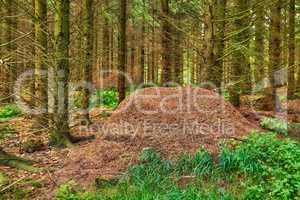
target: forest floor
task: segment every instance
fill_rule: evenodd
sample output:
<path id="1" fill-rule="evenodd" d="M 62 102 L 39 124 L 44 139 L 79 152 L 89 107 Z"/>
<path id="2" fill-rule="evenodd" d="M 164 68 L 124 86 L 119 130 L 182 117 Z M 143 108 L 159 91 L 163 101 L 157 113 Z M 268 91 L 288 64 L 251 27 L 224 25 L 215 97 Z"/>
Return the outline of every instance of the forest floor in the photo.
<path id="1" fill-rule="evenodd" d="M 204 147 L 213 155 L 218 153 L 220 143 L 225 140 L 242 140 L 254 129 L 261 130 L 260 121 L 262 117 L 275 117 L 284 119 L 287 115 L 263 111 L 255 111 L 244 105 L 238 111 L 231 105 L 210 91 L 201 89 L 192 93 L 197 95 L 199 105 L 203 111 L 213 110 L 213 112 L 199 112 L 192 108 L 188 111 L 186 106 L 193 106 L 185 102 L 189 97 L 190 93 L 185 90 L 182 94 L 184 108 L 177 111 L 178 101 L 171 98 L 165 102 L 165 109 L 177 112 L 166 114 L 161 112 L 151 115 L 138 111 L 136 104 L 144 110 L 155 110 L 159 108 L 161 99 L 153 99 L 149 101 L 144 95 L 154 95 L 155 90 L 145 89 L 134 96 L 135 105 L 129 103 L 133 97 L 129 96 L 110 116 L 110 111 L 103 111 L 103 109 L 96 109 L 92 110 L 93 120 L 93 125 L 87 129 L 83 127 L 72 128 L 72 134 L 81 136 L 96 135 L 96 140 L 77 144 L 72 149 L 57 149 L 48 147 L 48 132 L 35 133 L 31 130 L 32 120 L 24 116 L 11 119 L 1 123 L 1 126 L 13 127 L 12 136 L 2 142 L 5 151 L 15 154 L 34 161 L 34 166 L 45 169 L 43 172 L 32 173 L 1 166 L 0 171 L 5 173 L 9 180 L 9 184 L 0 189 L 0 193 L 11 191 L 16 199 L 50 199 L 59 185 L 70 179 L 74 179 L 83 186 L 87 187 L 95 182 L 95 178 L 112 179 L 121 175 L 126 170 L 128 166 L 136 162 L 141 151 L 149 146 L 158 150 L 164 158 L 171 159 L 183 153 L 195 153 L 199 148 Z M 191 134 L 182 134 L 187 124 L 191 127 L 191 120 L 196 120 L 204 124 L 210 124 L 220 121 L 234 126 L 234 134 L 225 135 L 219 132 L 218 125 L 204 128 L 203 131 L 211 131 L 211 134 L 195 133 L 191 129 L 186 132 Z M 24 152 L 23 142 L 33 139 L 44 144 L 38 151 L 31 153 Z M 300 122 L 299 110 L 300 106 L 300 100 L 289 101 L 290 109 L 295 110 L 288 117 L 290 121 Z M 177 93 L 176 89 L 168 88 L 160 88 L 161 97 L 166 97 Z M 126 122 L 121 131 L 117 128 L 109 125 L 121 124 Z M 145 121 L 153 126 L 146 130 L 142 126 Z M 174 127 L 165 127 L 166 124 L 176 125 Z M 220 112 L 221 105 L 225 112 Z M 118 112 L 126 108 L 126 112 Z M 205 96 L 214 96 L 209 98 Z M 195 125 L 194 129 L 199 127 Z"/>

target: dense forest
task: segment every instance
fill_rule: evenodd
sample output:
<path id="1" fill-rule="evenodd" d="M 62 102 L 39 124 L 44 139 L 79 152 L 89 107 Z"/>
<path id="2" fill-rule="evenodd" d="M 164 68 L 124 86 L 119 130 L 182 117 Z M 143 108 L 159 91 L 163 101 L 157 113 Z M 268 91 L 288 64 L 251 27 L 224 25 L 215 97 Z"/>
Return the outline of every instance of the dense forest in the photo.
<path id="1" fill-rule="evenodd" d="M 294 0 L 101 0 L 0 0 L 0 199 L 124 199 L 128 200 L 175 199 L 300 199 L 300 1 Z"/>

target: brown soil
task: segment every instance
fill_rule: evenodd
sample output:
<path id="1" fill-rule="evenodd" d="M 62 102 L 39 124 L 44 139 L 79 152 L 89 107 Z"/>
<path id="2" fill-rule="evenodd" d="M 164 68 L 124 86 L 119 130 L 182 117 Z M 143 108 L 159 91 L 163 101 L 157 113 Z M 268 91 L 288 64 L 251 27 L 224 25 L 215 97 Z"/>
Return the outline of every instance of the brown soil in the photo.
<path id="1" fill-rule="evenodd" d="M 110 178 L 118 175 L 125 170 L 130 163 L 136 162 L 138 156 L 144 147 L 152 147 L 160 151 L 164 157 L 171 158 L 185 152 L 195 152 L 202 146 L 212 153 L 217 153 L 220 142 L 230 139 L 242 139 L 253 129 L 259 128 L 249 122 L 230 104 L 226 102 L 214 92 L 208 90 L 187 87 L 181 90 L 174 88 L 150 88 L 138 91 L 125 99 L 119 107 L 105 123 L 97 124 L 93 130 L 100 134 L 96 141 L 74 148 L 70 152 L 63 168 L 56 173 L 55 177 L 59 177 L 59 182 L 63 182 L 71 178 L 86 186 L 93 183 L 96 177 Z"/>

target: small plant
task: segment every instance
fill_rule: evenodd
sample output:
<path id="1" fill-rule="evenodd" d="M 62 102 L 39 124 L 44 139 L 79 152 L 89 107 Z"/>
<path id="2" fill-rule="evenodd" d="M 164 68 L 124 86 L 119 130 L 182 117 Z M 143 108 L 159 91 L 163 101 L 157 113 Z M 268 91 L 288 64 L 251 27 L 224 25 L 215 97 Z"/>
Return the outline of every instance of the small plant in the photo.
<path id="1" fill-rule="evenodd" d="M 20 109 L 16 105 L 10 104 L 12 105 L 7 105 L 3 107 L 0 108 L 0 119 L 7 119 L 19 116 L 22 113 Z"/>
<path id="2" fill-rule="evenodd" d="M 191 174 L 191 173 L 193 170 L 193 157 L 191 155 L 187 154 L 184 154 L 178 158 L 175 164 L 174 169 L 175 173 L 177 176 L 181 176 Z"/>
<path id="3" fill-rule="evenodd" d="M 198 175 L 196 176 L 202 175 L 206 175 L 210 174 L 213 170 L 214 165 L 213 160 L 211 156 L 205 149 L 200 149 L 195 155 L 193 161 L 193 174 Z"/>
<path id="4" fill-rule="evenodd" d="M 236 169 L 238 165 L 236 157 L 234 151 L 229 148 L 229 147 L 225 145 L 222 149 L 219 156 L 219 164 L 221 169 L 226 172 L 229 171 Z"/>

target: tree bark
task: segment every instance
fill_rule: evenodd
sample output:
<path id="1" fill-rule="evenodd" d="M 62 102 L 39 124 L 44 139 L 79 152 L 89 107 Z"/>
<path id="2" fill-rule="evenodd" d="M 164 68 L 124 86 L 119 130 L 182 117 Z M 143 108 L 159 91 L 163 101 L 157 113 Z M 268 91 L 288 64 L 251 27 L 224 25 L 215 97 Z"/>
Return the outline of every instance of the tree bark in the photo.
<path id="1" fill-rule="evenodd" d="M 296 43 L 295 36 L 295 0 L 289 0 L 289 43 L 289 50 L 288 77 L 288 98 L 291 99 L 294 97 L 295 89 L 295 41 Z"/>
<path id="2" fill-rule="evenodd" d="M 249 27 L 250 29 L 250 9 L 249 11 L 250 6 L 248 0 L 235 0 L 234 3 L 235 8 L 234 9 L 235 16 L 234 23 L 234 28 L 235 34 L 233 37 L 233 44 L 235 45 L 233 53 L 232 64 L 232 70 L 231 74 L 232 86 L 229 90 L 230 94 L 230 102 L 236 107 L 240 106 L 240 94 L 249 94 L 251 87 L 250 64 L 248 52 L 249 48 L 250 36 Z"/>
<path id="3" fill-rule="evenodd" d="M 126 71 L 127 48 L 127 36 L 126 32 L 127 22 L 127 0 L 120 0 L 120 17 L 119 21 L 120 25 L 119 38 L 119 55 L 118 57 L 119 61 L 118 68 L 119 72 L 118 79 L 118 85 L 119 99 L 119 103 L 121 103 L 125 98 L 125 88 L 126 90 L 125 83 L 125 77 L 124 75 Z"/>
<path id="4" fill-rule="evenodd" d="M 17 2 L 13 0 L 3 0 L 3 4 L 5 11 L 5 15 L 6 17 L 4 21 L 5 39 L 6 44 L 5 47 L 5 57 L 8 61 L 9 62 L 5 64 L 5 73 L 4 75 L 5 79 L 3 83 L 4 87 L 3 93 L 4 95 L 4 101 L 7 102 L 12 102 L 13 100 L 13 87 L 14 81 L 16 74 L 15 75 L 16 69 L 16 53 L 17 47 L 15 42 L 13 42 L 14 36 L 14 34 L 17 28 L 17 19 L 13 18 L 14 14 L 14 10 L 17 6 Z"/>
<path id="5" fill-rule="evenodd" d="M 172 42 L 171 33 L 171 27 L 169 13 L 169 0 L 161 0 L 162 14 L 162 35 L 161 33 L 162 41 L 162 65 L 163 63 L 162 69 L 161 80 L 161 84 L 165 86 L 172 81 L 172 58 L 171 54 L 172 50 L 171 40 Z"/>
<path id="6" fill-rule="evenodd" d="M 92 84 L 92 79 L 93 57 L 93 5 L 93 0 L 83 0 L 83 42 L 84 56 L 82 68 L 83 70 L 83 80 L 86 84 L 86 86 L 83 90 L 83 103 L 82 107 L 83 111 L 82 120 L 83 120 L 88 124 L 90 124 L 89 107 L 89 105 L 91 94 L 90 88 L 88 88 L 89 84 Z M 106 54 L 108 55 L 106 59 L 109 60 L 109 52 Z M 109 38 L 107 38 L 108 44 L 109 47 Z"/>
<path id="7" fill-rule="evenodd" d="M 48 77 L 48 73 L 46 61 L 47 57 L 47 42 L 48 44 L 47 35 L 47 0 L 35 0 L 35 39 L 36 43 L 35 50 L 35 101 L 35 107 L 41 111 L 41 113 L 35 116 L 35 127 L 40 128 L 44 128 L 48 126 Z"/>
<path id="8" fill-rule="evenodd" d="M 209 1 L 209 2 L 206 8 L 206 13 L 204 17 L 204 30 L 203 28 L 204 34 L 204 40 L 202 48 L 203 54 L 203 60 L 201 72 L 202 79 L 207 87 L 212 89 L 216 86 L 213 86 L 213 88 L 211 88 L 211 83 L 214 84 L 216 79 L 215 77 L 216 73 L 215 66 L 214 67 L 215 61 L 214 48 L 215 44 L 214 31 L 214 20 L 213 5 L 213 1 Z"/>
<path id="9" fill-rule="evenodd" d="M 223 0 L 223 1 L 216 0 L 215 2 L 214 17 L 214 24 L 215 28 L 214 29 L 215 33 L 214 40 L 215 38 L 214 44 L 215 42 L 214 49 L 214 66 L 211 67 L 210 70 L 209 74 L 213 75 L 210 80 L 216 87 L 220 89 L 222 85 L 223 71 L 223 62 L 225 43 L 225 39 L 224 41 L 225 36 L 226 14 L 226 10 L 227 0 Z"/>
<path id="10" fill-rule="evenodd" d="M 144 83 L 145 69 L 145 14 L 143 13 L 147 12 L 145 10 L 145 0 L 142 0 L 143 6 L 142 22 L 141 33 L 141 47 L 140 62 L 140 73 L 139 77 L 140 77 L 138 82 L 139 84 L 143 84 Z M 149 69 L 149 64 L 148 67 Z"/>
<path id="11" fill-rule="evenodd" d="M 280 107 L 278 103 L 278 98 L 276 94 L 276 87 L 278 86 L 278 82 L 279 82 L 277 75 L 276 77 L 276 73 L 280 68 L 282 63 L 281 60 L 281 49 L 282 51 L 281 44 L 281 0 L 275 0 L 272 2 L 271 9 L 271 14 L 270 35 L 270 39 L 269 46 L 270 44 L 269 53 L 269 59 L 270 57 L 269 65 L 269 69 L 270 87 L 267 89 L 266 94 L 268 98 L 266 99 L 268 99 L 266 103 L 268 103 L 269 110 L 277 111 L 281 108 Z"/>
<path id="12" fill-rule="evenodd" d="M 264 12 L 265 6 L 263 1 L 257 0 L 256 9 L 255 8 L 256 13 L 255 24 L 255 81 L 258 82 L 262 82 L 265 77 L 265 64 L 264 60 L 265 56 L 265 41 L 264 43 L 265 35 L 265 10 Z"/>
<path id="13" fill-rule="evenodd" d="M 178 27 L 173 27 L 173 32 L 172 36 L 174 37 L 173 42 L 174 44 L 173 49 L 174 67 L 174 82 L 181 85 L 182 84 L 183 84 L 183 46 L 182 48 L 183 35 L 182 31 L 177 28 Z M 177 19 L 177 21 L 178 23 L 180 19 Z"/>
<path id="14" fill-rule="evenodd" d="M 51 137 L 50 139 L 52 144 L 56 146 L 66 147 L 72 144 L 69 127 L 69 114 L 68 105 L 69 97 L 68 99 L 69 92 L 68 88 L 69 80 L 69 51 L 70 33 L 69 29 L 70 23 L 70 0 L 57 0 L 55 6 L 56 10 L 55 15 L 55 25 L 54 29 L 55 51 L 56 65 L 55 63 L 56 78 L 55 98 L 54 119 L 54 125 Z"/>
<path id="15" fill-rule="evenodd" d="M 110 49 L 110 41 L 109 39 L 110 35 L 109 20 L 108 18 L 106 8 L 107 10 L 109 6 L 108 1 L 109 0 L 105 0 L 104 2 L 104 6 L 103 25 L 102 45 L 102 68 L 101 70 L 106 73 L 102 73 L 102 77 L 104 78 L 108 75 L 107 71 L 109 70 L 110 66 L 110 59 L 109 55 Z"/>

